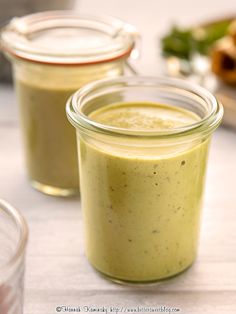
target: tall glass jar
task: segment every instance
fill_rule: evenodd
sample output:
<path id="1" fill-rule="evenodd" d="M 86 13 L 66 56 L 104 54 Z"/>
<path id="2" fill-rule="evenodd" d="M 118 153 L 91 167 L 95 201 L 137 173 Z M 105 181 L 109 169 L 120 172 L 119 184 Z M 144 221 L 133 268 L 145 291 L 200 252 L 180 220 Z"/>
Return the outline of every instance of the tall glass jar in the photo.
<path id="1" fill-rule="evenodd" d="M 124 77 L 103 80 L 89 84 L 74 94 L 67 104 L 68 118 L 77 130 L 80 170 L 81 196 L 86 238 L 86 253 L 90 262 L 99 272 L 116 281 L 139 283 L 158 281 L 180 273 L 189 267 L 196 258 L 206 166 L 210 138 L 222 119 L 223 109 L 214 96 L 202 88 L 180 80 L 140 77 Z"/>
<path id="2" fill-rule="evenodd" d="M 16 89 L 20 110 L 28 173 L 32 186 L 41 191 L 48 194 L 65 196 L 78 193 L 79 187 L 75 132 L 67 120 L 65 113 L 65 103 L 69 96 L 77 89 L 86 83 L 101 78 L 118 76 L 123 74 L 125 65 L 134 47 L 136 35 L 132 26 L 118 19 L 103 16 L 99 17 L 83 16 L 67 11 L 54 11 L 34 14 L 20 18 L 14 18 L 2 33 L 2 48 L 12 62 Z"/>

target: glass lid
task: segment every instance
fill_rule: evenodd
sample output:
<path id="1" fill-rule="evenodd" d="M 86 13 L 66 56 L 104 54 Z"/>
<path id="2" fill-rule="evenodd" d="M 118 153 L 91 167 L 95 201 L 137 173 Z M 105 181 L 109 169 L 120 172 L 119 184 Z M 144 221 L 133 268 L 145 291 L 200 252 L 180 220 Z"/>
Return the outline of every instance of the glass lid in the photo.
<path id="1" fill-rule="evenodd" d="M 1 36 L 1 41 L 2 49 L 6 51 L 10 55 L 32 61 L 53 64 L 87 64 L 111 61 L 119 58 L 128 57 L 134 46 L 137 35 L 136 29 L 131 25 L 121 20 L 112 17 L 102 16 L 97 17 L 85 15 L 80 15 L 72 11 L 47 11 L 49 12 L 38 13 L 19 18 L 15 17 L 10 22 L 3 30 Z"/>

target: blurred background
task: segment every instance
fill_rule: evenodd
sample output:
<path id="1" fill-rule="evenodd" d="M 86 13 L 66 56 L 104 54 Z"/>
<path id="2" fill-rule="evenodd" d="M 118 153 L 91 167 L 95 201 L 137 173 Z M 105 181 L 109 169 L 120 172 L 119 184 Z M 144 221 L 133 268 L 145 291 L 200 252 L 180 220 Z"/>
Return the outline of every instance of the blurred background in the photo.
<path id="1" fill-rule="evenodd" d="M 167 1 L 135 0 L 52 0 L 48 1 L 42 0 L 0 0 L 0 26 L 4 26 L 12 17 L 24 15 L 37 11 L 63 9 L 72 9 L 84 14 L 97 15 L 103 14 L 115 16 L 135 25 L 141 37 L 137 44 L 140 56 L 135 60 L 131 60 L 132 66 L 139 74 L 152 75 L 166 75 L 188 79 L 202 85 L 217 95 L 220 100 L 224 103 L 225 109 L 224 124 L 236 128 L 236 94 L 235 90 L 236 82 L 236 21 L 234 27 L 229 28 L 236 17 L 236 0 L 219 1 L 221 0 L 211 1 L 199 0 L 194 2 L 186 0 Z M 0 82 L 11 82 L 10 66 L 0 51 Z M 223 38 L 223 42 L 218 45 L 218 40 Z"/>
<path id="2" fill-rule="evenodd" d="M 160 58 L 161 53 L 160 46 L 160 38 L 164 36 L 170 29 L 172 25 L 176 24 L 185 27 L 190 27 L 217 19 L 221 19 L 236 14 L 236 4 L 235 0 L 229 0 L 225 1 L 219 0 L 214 1 L 212 0 L 207 1 L 203 0 L 194 1 L 184 0 L 160 1 L 138 0 L 112 0 L 108 1 L 104 0 L 80 0 L 76 5 L 76 9 L 82 12 L 88 12 L 94 14 L 108 14 L 116 16 L 129 22 L 137 27 L 141 35 L 141 58 L 135 63 L 141 73 L 153 75 L 160 74 L 163 68 Z"/>
<path id="3" fill-rule="evenodd" d="M 219 0 L 211 1 L 200 0 L 196 1 L 182 0 L 164 1 L 134 0 L 112 0 L 108 1 L 104 0 L 14 0 L 0 0 L 0 25 L 2 25 L 13 16 L 18 16 L 27 14 L 31 12 L 53 9 L 68 9 L 73 8 L 81 13 L 98 14 L 106 14 L 115 16 L 125 20 L 136 26 L 141 35 L 141 40 L 140 47 L 142 46 L 140 59 L 136 62 L 136 66 L 141 73 L 152 74 L 159 74 L 162 70 L 162 64 L 160 61 L 160 38 L 169 31 L 173 24 L 186 27 L 191 27 L 217 19 L 221 19 L 236 14 L 236 4 L 235 0 L 229 0 L 225 1 Z M 3 70 L 1 65 L 1 73 L 0 77 L 3 78 Z"/>

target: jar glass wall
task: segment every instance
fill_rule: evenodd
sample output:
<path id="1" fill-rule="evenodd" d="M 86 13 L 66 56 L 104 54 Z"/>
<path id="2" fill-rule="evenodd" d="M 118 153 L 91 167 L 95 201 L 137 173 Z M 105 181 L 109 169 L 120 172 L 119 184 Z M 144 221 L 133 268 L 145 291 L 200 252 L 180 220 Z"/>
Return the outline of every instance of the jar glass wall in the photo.
<path id="1" fill-rule="evenodd" d="M 27 226 L 25 221 L 17 211 L 4 201 L 0 199 L 0 245 L 1 249 L 0 262 L 0 313 L 6 314 L 8 313 L 23 314 L 23 299 L 24 285 L 25 251 L 27 242 L 28 232 Z"/>
<path id="2" fill-rule="evenodd" d="M 189 267 L 196 259 L 207 158 L 211 135 L 221 121 L 223 111 L 221 106 L 213 96 L 205 90 L 182 81 L 167 79 L 141 77 L 125 78 L 98 81 L 88 85 L 73 95 L 67 105 L 68 118 L 76 128 L 77 134 L 80 169 L 81 195 L 86 237 L 86 252 L 88 259 L 95 269 L 115 281 L 138 283 L 144 283 L 162 280 L 180 273 Z M 183 124 L 182 121 L 191 121 Z"/>

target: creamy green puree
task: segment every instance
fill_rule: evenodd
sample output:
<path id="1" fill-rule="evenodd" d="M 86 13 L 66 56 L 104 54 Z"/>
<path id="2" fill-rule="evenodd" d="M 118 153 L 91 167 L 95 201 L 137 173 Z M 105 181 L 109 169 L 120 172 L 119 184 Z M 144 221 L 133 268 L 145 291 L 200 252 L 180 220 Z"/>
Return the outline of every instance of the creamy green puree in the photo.
<path id="1" fill-rule="evenodd" d="M 68 98 L 76 90 L 74 89 L 52 86 L 45 87 L 45 84 L 41 87 L 39 83 L 27 83 L 20 80 L 16 80 L 16 86 L 20 107 L 21 117 L 26 150 L 26 159 L 29 175 L 32 181 L 38 182 L 43 185 L 65 189 L 73 189 L 78 190 L 79 180 L 78 181 L 76 142 L 76 135 L 74 129 L 66 118 L 65 109 L 65 105 Z"/>
<path id="2" fill-rule="evenodd" d="M 30 62 L 17 62 L 14 67 L 14 76 L 17 95 L 20 109 L 23 139 L 25 143 L 26 163 L 29 177 L 33 186 L 37 189 L 43 192 L 51 195 L 66 196 L 78 194 L 79 190 L 78 159 L 77 155 L 76 134 L 75 130 L 66 117 L 66 103 L 68 99 L 77 89 L 91 81 L 100 79 L 109 76 L 117 76 L 123 74 L 123 61 L 105 63 L 85 66 L 75 66 L 52 65 Z"/>
<path id="3" fill-rule="evenodd" d="M 176 147 L 160 149 L 159 153 L 154 148 L 143 154 L 137 149 L 127 146 L 125 150 L 114 144 L 106 145 L 102 140 L 92 141 L 88 139 L 81 138 L 79 143 L 80 149 L 80 163 L 82 203 L 86 229 L 86 253 L 91 264 L 100 272 L 115 279 L 134 282 L 156 281 L 179 273 L 191 265 L 196 257 L 200 213 L 208 146 L 207 141 L 196 144 L 188 145 L 181 149 L 177 148 L 178 141 L 176 138 Z M 91 113 L 89 118 L 103 124 L 131 130 L 168 130 L 197 122 L 201 119 L 196 115 L 186 110 L 156 103 L 119 103 L 108 105 Z"/>

